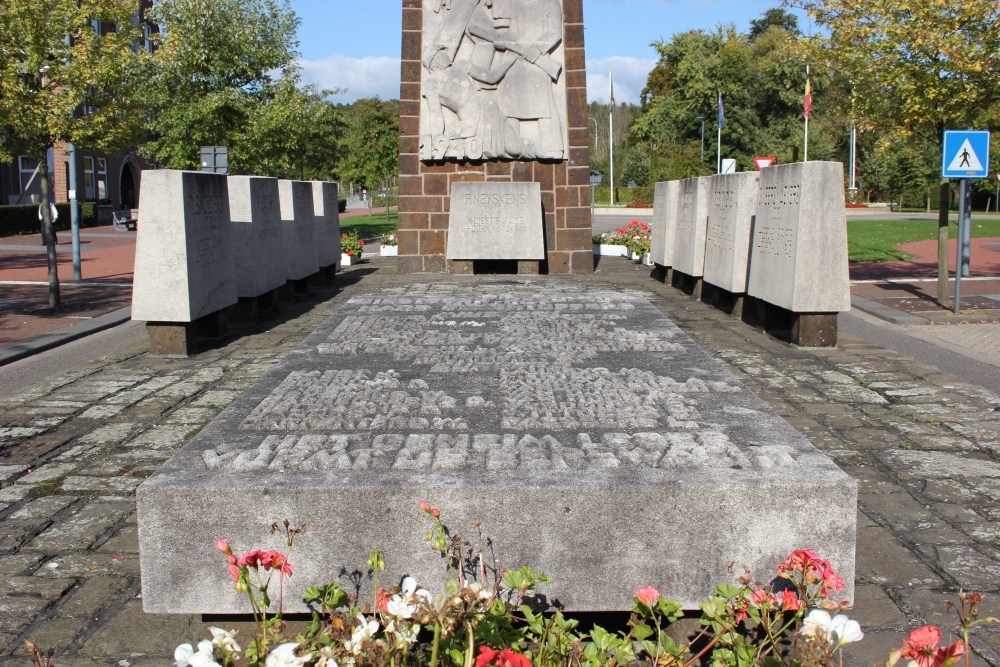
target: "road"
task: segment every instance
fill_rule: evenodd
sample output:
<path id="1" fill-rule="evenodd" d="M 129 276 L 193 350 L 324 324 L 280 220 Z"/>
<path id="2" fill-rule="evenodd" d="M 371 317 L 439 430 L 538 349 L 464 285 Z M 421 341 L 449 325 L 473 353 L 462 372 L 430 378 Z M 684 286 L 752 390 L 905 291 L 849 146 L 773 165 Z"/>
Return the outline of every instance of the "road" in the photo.
<path id="1" fill-rule="evenodd" d="M 145 323 L 130 321 L 124 324 L 92 334 L 66 344 L 5 365 L 0 366 L 0 398 L 9 398 L 17 395 L 21 390 L 41 382 L 47 378 L 77 367 L 98 358 L 117 353 L 127 347 L 137 346 L 146 340 Z"/>

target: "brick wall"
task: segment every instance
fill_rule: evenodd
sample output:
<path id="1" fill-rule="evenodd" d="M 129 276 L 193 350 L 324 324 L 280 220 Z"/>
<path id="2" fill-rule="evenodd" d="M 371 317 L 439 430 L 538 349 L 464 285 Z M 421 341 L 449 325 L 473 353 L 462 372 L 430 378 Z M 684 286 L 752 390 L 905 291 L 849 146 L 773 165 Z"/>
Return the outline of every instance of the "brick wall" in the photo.
<path id="1" fill-rule="evenodd" d="M 582 0 L 563 0 L 565 68 L 568 122 L 569 160 L 555 162 L 519 161 L 467 162 L 424 162 L 419 159 L 419 137 L 422 19 L 422 0 L 403 0 L 403 17 L 400 122 L 399 270 L 403 273 L 431 272 L 472 273 L 474 267 L 471 261 L 446 261 L 450 185 L 459 181 L 496 182 L 536 182 L 540 184 L 545 226 L 546 260 L 539 262 L 518 262 L 518 273 L 593 273 L 589 175 L 588 130 Z"/>

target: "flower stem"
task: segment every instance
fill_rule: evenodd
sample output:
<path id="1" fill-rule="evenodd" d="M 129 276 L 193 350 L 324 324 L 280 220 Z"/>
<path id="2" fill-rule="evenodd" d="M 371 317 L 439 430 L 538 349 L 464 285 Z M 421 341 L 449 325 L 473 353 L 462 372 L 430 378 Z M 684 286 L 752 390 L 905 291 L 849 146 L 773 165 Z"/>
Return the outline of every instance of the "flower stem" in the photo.
<path id="1" fill-rule="evenodd" d="M 431 656 L 430 667 L 437 667 L 438 654 L 441 631 L 441 626 L 439 622 L 434 625 L 433 635 L 432 652 Z"/>

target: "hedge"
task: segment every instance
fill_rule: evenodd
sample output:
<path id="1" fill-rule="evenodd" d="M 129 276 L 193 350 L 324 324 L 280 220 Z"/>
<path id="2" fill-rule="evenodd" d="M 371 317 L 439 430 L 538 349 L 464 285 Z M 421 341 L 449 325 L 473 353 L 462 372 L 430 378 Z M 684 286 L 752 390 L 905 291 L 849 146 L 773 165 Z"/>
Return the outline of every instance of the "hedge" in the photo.
<path id="1" fill-rule="evenodd" d="M 616 187 L 615 192 L 615 205 L 634 206 L 638 205 L 651 206 L 654 202 L 654 187 L 643 186 L 631 188 L 621 187 Z M 601 206 L 606 206 L 609 200 L 609 186 L 597 186 L 594 193 L 595 204 Z"/>
<path id="2" fill-rule="evenodd" d="M 38 218 L 38 205 L 34 204 L 18 205 L 0 206 L 0 236 L 9 236 L 39 233 L 40 225 Z M 97 204 L 93 202 L 82 202 L 80 206 L 80 223 L 82 227 L 93 226 L 97 224 Z M 58 216 L 56 223 L 56 230 L 69 230 L 71 222 L 70 203 L 61 203 L 56 205 Z"/>

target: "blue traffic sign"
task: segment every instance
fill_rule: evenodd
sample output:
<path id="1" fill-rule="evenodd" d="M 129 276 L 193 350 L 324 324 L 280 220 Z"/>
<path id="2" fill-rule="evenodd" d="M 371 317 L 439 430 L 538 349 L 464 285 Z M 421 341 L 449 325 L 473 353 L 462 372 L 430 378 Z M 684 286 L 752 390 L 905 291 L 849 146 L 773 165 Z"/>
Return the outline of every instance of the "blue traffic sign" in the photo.
<path id="1" fill-rule="evenodd" d="M 973 131 L 945 131 L 942 167 L 942 178 L 985 178 L 989 176 L 989 161 L 990 131 Z"/>

